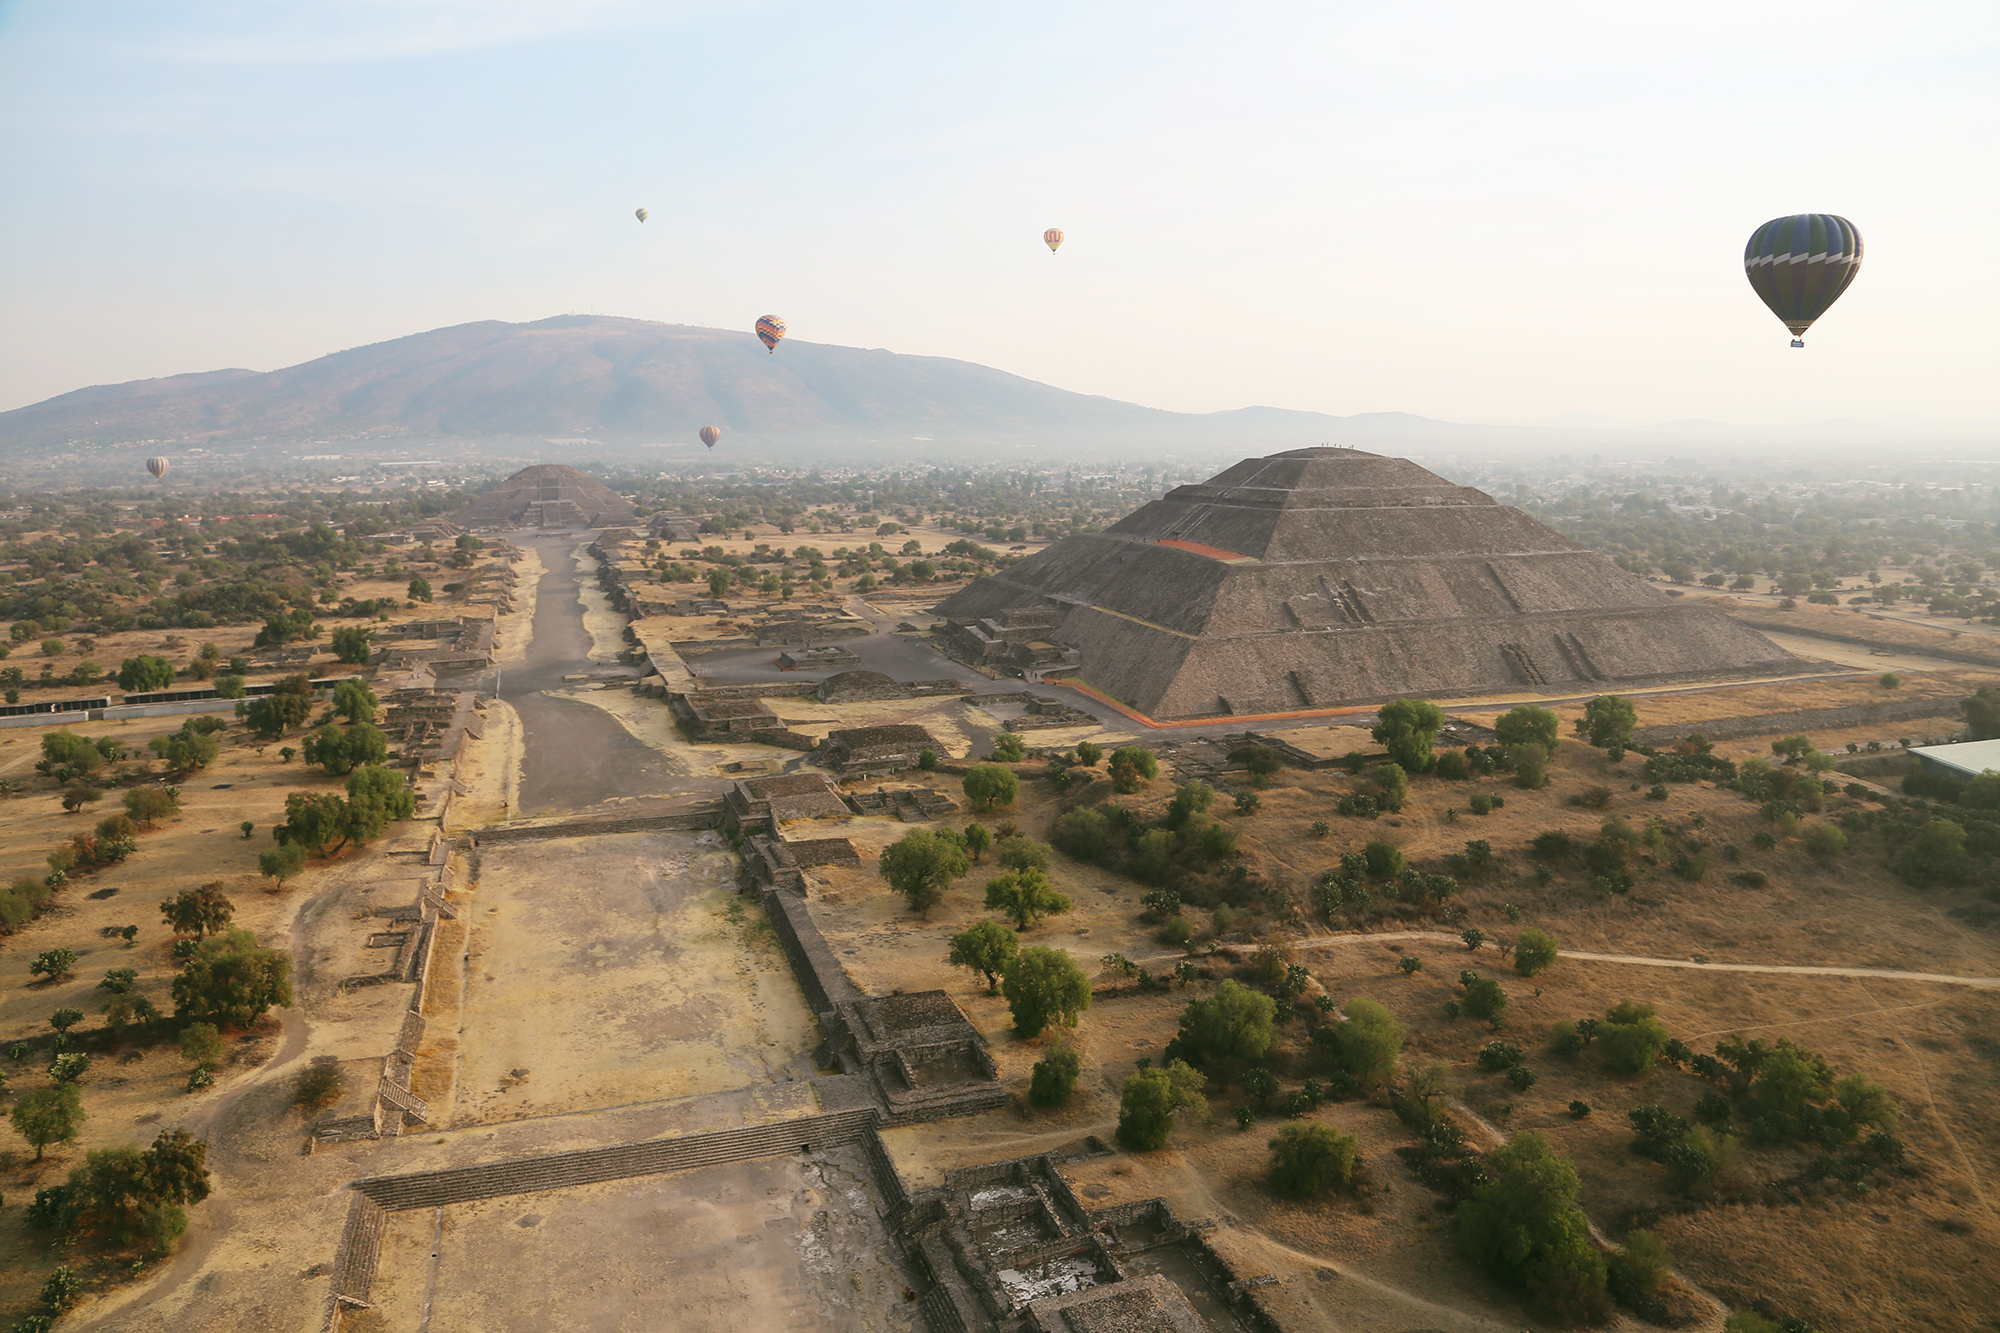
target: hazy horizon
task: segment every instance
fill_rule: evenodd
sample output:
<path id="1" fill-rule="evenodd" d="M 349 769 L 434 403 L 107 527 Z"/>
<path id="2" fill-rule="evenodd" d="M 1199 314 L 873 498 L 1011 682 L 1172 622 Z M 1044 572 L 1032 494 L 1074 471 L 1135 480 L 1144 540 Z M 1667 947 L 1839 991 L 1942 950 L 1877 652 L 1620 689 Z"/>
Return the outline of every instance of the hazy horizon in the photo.
<path id="1" fill-rule="evenodd" d="M 2000 277 L 1989 247 L 1965 246 L 1997 194 L 1983 136 L 2000 100 L 1992 10 L 1952 4 L 1821 10 L 1808 30 L 1787 14 L 1707 4 L 1635 16 L 1582 6 L 1290 6 L 1243 18 L 1190 7 L 1026 6 L 987 16 L 890 5 L 839 14 L 787 6 L 417 0 L 314 6 L 111 3 L 85 11 L 35 0 L 0 3 L 0 280 L 12 296 L 0 346 L 0 411 L 90 385 L 240 366 L 261 371 L 458 322 L 594 313 L 748 331 L 758 314 L 781 314 L 799 340 L 962 359 L 1070 390 L 1188 413 L 1264 405 L 1339 415 L 1398 411 L 1450 422 L 1638 429 L 1706 420 L 1737 426 L 1993 418 L 1994 333 L 1964 323 Z M 1742 279 L 1743 239 L 1766 218 L 1803 209 L 1852 217 L 1869 244 L 1861 277 L 1797 352 Z M 1039 239 L 1051 224 L 1068 234 L 1056 256 Z"/>

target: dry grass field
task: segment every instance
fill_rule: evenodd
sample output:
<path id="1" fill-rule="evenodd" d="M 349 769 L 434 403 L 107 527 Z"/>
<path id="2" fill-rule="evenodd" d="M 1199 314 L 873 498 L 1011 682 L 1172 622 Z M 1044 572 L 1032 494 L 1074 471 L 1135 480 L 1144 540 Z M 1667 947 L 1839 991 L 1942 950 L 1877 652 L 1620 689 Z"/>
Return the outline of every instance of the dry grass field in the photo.
<path id="1" fill-rule="evenodd" d="M 1467 1126 L 1546 1133 L 1580 1170 L 1585 1210 L 1612 1237 L 1644 1224 L 1671 1243 L 1687 1278 L 1735 1307 L 1763 1298 L 1825 1330 L 1987 1327 L 2000 1302 L 2000 1271 L 1986 1261 L 2000 1242 L 2000 1030 L 1995 991 L 1908 981 L 1705 971 L 1568 959 L 1531 983 L 1515 977 L 1490 944 L 1475 955 L 1451 939 L 1405 940 L 1329 932 L 1326 923 L 1244 910 L 1223 944 L 1282 941 L 1336 1000 L 1364 994 L 1385 1004 L 1411 1029 L 1404 1062 L 1445 1061 L 1464 1085 Z M 1475 837 L 1493 845 L 1497 865 L 1465 883 L 1457 904 L 1493 940 L 1536 926 L 1581 952 L 1749 964 L 1857 966 L 2000 978 L 2000 936 L 1949 914 L 1980 901 L 1972 889 L 1913 890 L 1893 878 L 1867 836 L 1830 866 L 1813 861 L 1792 838 L 1760 852 L 1756 806 L 1709 784 L 1674 785 L 1663 803 L 1633 789 L 1641 759 L 1616 765 L 1576 742 L 1564 742 L 1547 789 L 1418 779 L 1402 812 L 1372 821 L 1336 816 L 1332 804 L 1358 782 L 1342 773 L 1282 771 L 1262 790 L 1256 815 L 1218 814 L 1238 830 L 1245 863 L 1295 896 L 1320 872 L 1368 839 L 1389 839 L 1427 870 Z M 1208 1123 L 1184 1125 L 1163 1154 L 1111 1159 L 1190 1215 L 1223 1214 L 1223 1237 L 1278 1274 L 1307 1323 L 1360 1328 L 1519 1326 L 1519 1306 L 1454 1256 L 1448 1224 L 1390 1150 L 1414 1140 L 1385 1107 L 1349 1102 L 1312 1113 L 1361 1136 L 1373 1190 L 1364 1201 L 1301 1206 L 1278 1199 L 1262 1184 L 1263 1143 L 1283 1121 L 1266 1117 L 1245 1134 L 1228 1119 L 1240 1092 L 1215 1093 Z M 1734 1175 L 1714 1197 L 1685 1201 L 1669 1191 L 1663 1169 L 1631 1152 L 1627 1110 L 1653 1102 L 1685 1115 L 1708 1085 L 1666 1068 L 1625 1080 L 1543 1049 L 1551 1022 L 1599 1014 L 1625 998 L 1652 1004 L 1672 1032 L 1703 1052 L 1731 1033 L 1793 1040 L 1881 1083 L 1897 1101 L 1910 1169 L 1878 1175 L 1870 1189 L 1796 1183 L 1816 1149 L 1745 1147 Z M 925 922 L 888 891 L 873 862 L 903 828 L 871 819 L 844 830 L 864 850 L 862 868 L 819 871 L 813 911 L 855 980 L 868 990 L 946 985 L 992 1043 L 1003 1077 L 1020 1090 L 1044 1044 L 1015 1038 L 1004 1003 L 943 961 L 947 936 L 983 916 L 980 885 L 997 870 L 977 865 Z M 1087 1068 L 1077 1099 L 1060 1113 L 1017 1109 L 891 1133 L 892 1146 L 916 1185 L 959 1165 L 1111 1135 L 1119 1085 L 1142 1057 L 1158 1060 L 1185 1002 L 1215 982 L 1163 994 L 1100 998 L 1077 1033 Z M 1524 847 L 1545 828 L 1588 837 L 1611 816 L 1642 826 L 1655 816 L 1706 849 L 1712 869 L 1697 883 L 1641 863 L 1632 891 L 1597 899 L 1574 868 L 1538 884 Z M 1095 976 L 1104 953 L 1167 959 L 1140 916 L 1143 884 L 1056 856 L 1052 876 L 1076 907 L 1029 929 L 1022 941 L 1064 948 Z M 1501 979 L 1512 1000 L 1504 1036 L 1522 1047 L 1541 1080 L 1523 1094 L 1475 1064 L 1493 1031 L 1443 1013 L 1463 967 Z M 1675 696 L 1695 724 L 1709 698 L 1729 698 L 1728 714 L 1851 703 L 1871 682 L 1819 682 L 1768 701 L 1747 690 Z M 989 818 L 1043 838 L 1063 807 L 1044 783 L 1028 781 L 1016 807 Z M 1291 1086 L 1312 1070 L 1304 1023 L 1282 1024 L 1278 1064 L 1292 1063 Z M 1371 932 L 1458 930 L 1460 922 L 1382 917 Z M 1171 789 L 1163 780 L 1127 802 L 1157 818 Z M 1473 790 L 1504 795 L 1504 808 L 1482 818 L 1468 813 Z M 1608 809 L 1580 808 L 1568 799 L 1598 785 L 1612 790 Z M 1727 875 L 1753 869 L 1766 876 L 1762 888 L 1740 888 Z M 1208 960 L 1214 976 L 1228 975 L 1241 949 Z M 1405 953 L 1425 964 L 1413 977 L 1396 968 Z M 1422 1311 L 1428 1299 L 1472 1323 Z M 1576 1098 L 1594 1110 L 1578 1121 L 1565 1109 Z M 1643 725 L 1667 710 L 1642 700 Z M 1315 818 L 1334 826 L 1325 839 L 1308 831 Z M 1831 797 L 1827 816 L 1856 803 Z M 1739 747 L 1768 753 L 1768 737 Z"/>

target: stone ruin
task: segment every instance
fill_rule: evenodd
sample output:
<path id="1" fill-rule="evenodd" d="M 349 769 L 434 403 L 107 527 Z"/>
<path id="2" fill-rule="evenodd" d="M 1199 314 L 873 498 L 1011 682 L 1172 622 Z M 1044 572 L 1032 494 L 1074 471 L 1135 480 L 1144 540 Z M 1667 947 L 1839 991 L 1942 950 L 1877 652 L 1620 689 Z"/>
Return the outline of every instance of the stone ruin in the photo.
<path id="1" fill-rule="evenodd" d="M 817 1066 L 870 1077 L 885 1112 L 883 1124 L 896 1124 L 970 1113 L 1005 1104 L 1008 1096 L 983 1038 L 944 991 L 936 990 L 835 1001 L 831 1015 L 822 1015 L 823 1040 L 814 1058 Z"/>
<path id="2" fill-rule="evenodd" d="M 1403 460 L 1348 449 L 1308 448 L 1244 461 L 1203 483 L 1179 487 L 1101 532 L 1072 535 L 942 600 L 939 643 L 965 659 L 1015 669 L 1047 652 L 1075 653 L 1076 671 L 1094 687 L 1155 719 L 1176 719 L 1316 710 L 1407 695 L 1468 695 L 1522 690 L 1588 692 L 1676 680 L 1804 673 L 1814 668 L 1708 605 L 1672 597 L 1523 513 Z"/>
<path id="3" fill-rule="evenodd" d="M 914 1195 L 898 1229 L 900 1239 L 931 1280 L 923 1311 L 933 1327 L 980 1333 L 1019 1329 L 1026 1333 L 1278 1333 L 1256 1296 L 1269 1278 L 1239 1280 L 1203 1238 L 1212 1221 L 1184 1222 L 1163 1199 L 1153 1198 L 1093 1210 L 1084 1205 L 1049 1153 L 951 1171 L 941 1188 Z"/>
<path id="4" fill-rule="evenodd" d="M 928 749 L 941 756 L 948 752 L 924 727 L 914 724 L 891 724 L 864 728 L 832 730 L 818 748 L 819 762 L 839 772 L 887 772 L 916 767 L 923 752 Z"/>
<path id="5" fill-rule="evenodd" d="M 495 529 L 597 527 L 610 523 L 630 521 L 634 516 L 633 504 L 577 469 L 562 465 L 539 464 L 525 467 L 490 489 L 458 517 L 466 528 Z"/>
<path id="6" fill-rule="evenodd" d="M 832 667 L 845 669 L 859 666 L 862 659 L 850 650 L 834 644 L 790 649 L 778 655 L 777 663 L 781 670 L 817 670 Z"/>

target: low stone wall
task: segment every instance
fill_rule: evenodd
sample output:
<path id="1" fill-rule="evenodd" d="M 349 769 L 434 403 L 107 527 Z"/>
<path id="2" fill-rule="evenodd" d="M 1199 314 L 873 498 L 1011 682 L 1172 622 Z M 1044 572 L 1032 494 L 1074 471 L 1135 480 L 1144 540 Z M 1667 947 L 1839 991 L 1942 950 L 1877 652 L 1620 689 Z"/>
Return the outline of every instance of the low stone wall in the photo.
<path id="1" fill-rule="evenodd" d="M 744 700 L 765 697 L 814 697 L 819 689 L 818 682 L 792 681 L 755 684 L 704 686 L 696 691 L 703 699 Z"/>
<path id="2" fill-rule="evenodd" d="M 860 999 L 864 994 L 847 976 L 807 910 L 805 903 L 794 895 L 767 890 L 762 896 L 763 906 L 787 955 L 799 984 L 815 1014 L 825 1014 L 832 1011 L 836 1002 Z"/>
<path id="3" fill-rule="evenodd" d="M 638 832 L 688 831 L 721 827 L 722 809 L 718 807 L 665 814 L 604 819 L 581 819 L 534 825 L 501 825 L 467 831 L 474 845 L 493 845 L 550 839 Z"/>
<path id="4" fill-rule="evenodd" d="M 1697 730 L 1712 740 L 1771 734 L 1809 733 L 1816 730 L 1834 730 L 1927 717 L 1962 717 L 1959 698 L 1943 697 L 1855 705 L 1641 728 L 1634 732 L 1635 742 L 1656 746 L 1672 743 Z"/>

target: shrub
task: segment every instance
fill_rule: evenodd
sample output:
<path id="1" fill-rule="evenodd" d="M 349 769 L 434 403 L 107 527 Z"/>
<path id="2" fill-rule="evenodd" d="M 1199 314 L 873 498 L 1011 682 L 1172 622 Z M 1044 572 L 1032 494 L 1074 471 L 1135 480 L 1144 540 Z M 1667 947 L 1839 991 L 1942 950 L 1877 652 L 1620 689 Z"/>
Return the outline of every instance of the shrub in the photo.
<path id="1" fill-rule="evenodd" d="M 164 922 L 179 934 L 201 937 L 221 931 L 233 921 L 233 904 L 222 892 L 222 881 L 213 881 L 197 888 L 184 890 L 174 898 L 161 901 L 160 908 Z"/>
<path id="2" fill-rule="evenodd" d="M 29 968 L 31 975 L 45 977 L 51 981 L 58 981 L 73 971 L 78 961 L 78 955 L 66 946 L 40 951 L 31 962 Z"/>
<path id="3" fill-rule="evenodd" d="M 1530 1089 L 1538 1079 L 1538 1075 L 1525 1065 L 1518 1064 L 1507 1070 L 1505 1077 L 1509 1085 L 1518 1091 L 1524 1092 Z"/>
<path id="4" fill-rule="evenodd" d="M 1572 1119 L 1578 1119 L 1587 1118 L 1591 1113 L 1592 1108 L 1587 1102 L 1580 1100 L 1572 1100 L 1568 1105 L 1567 1109 Z"/>
<path id="5" fill-rule="evenodd" d="M 1613 1074 L 1630 1076 L 1650 1070 L 1671 1038 L 1666 1029 L 1657 1019 L 1652 1006 L 1624 1000 L 1608 1012 L 1605 1020 L 1596 1026 L 1596 1034 L 1606 1069 Z"/>
<path id="6" fill-rule="evenodd" d="M 1567 1059 L 1574 1059 L 1582 1054 L 1586 1043 L 1576 1024 L 1564 1020 L 1551 1024 L 1548 1047 L 1552 1053 Z"/>
<path id="7" fill-rule="evenodd" d="M 49 1026 L 58 1032 L 66 1034 L 70 1028 L 83 1020 L 85 1016 L 82 1011 L 71 1007 L 63 1007 L 55 1010 L 49 1020 Z"/>
<path id="8" fill-rule="evenodd" d="M 1613 1298 L 1628 1306 L 1639 1307 L 1655 1299 L 1673 1266 L 1673 1258 L 1666 1245 L 1647 1232 L 1635 1230 L 1627 1237 L 1624 1250 L 1611 1256 L 1608 1267 L 1608 1288 Z"/>
<path id="9" fill-rule="evenodd" d="M 1400 958 L 1398 964 L 1399 969 L 1406 975 L 1411 975 L 1421 970 L 1423 965 L 1421 959 L 1407 955 Z"/>
<path id="10" fill-rule="evenodd" d="M 1533 705 L 1518 705 L 1499 718 L 1495 724 L 1495 733 L 1500 745 L 1537 744 L 1549 753 L 1557 747 L 1560 733 L 1560 721 L 1552 711 Z"/>
<path id="11" fill-rule="evenodd" d="M 1479 1068 L 1488 1072 L 1499 1072 L 1519 1065 L 1523 1057 L 1521 1050 L 1510 1043 L 1496 1040 L 1487 1044 L 1478 1057 Z"/>
<path id="12" fill-rule="evenodd" d="M 1426 773 L 1436 762 L 1432 752 L 1432 743 L 1444 724 L 1444 714 L 1438 705 L 1427 700 L 1397 699 L 1377 710 L 1378 722 L 1370 734 L 1385 747 L 1391 761 L 1405 773 Z"/>
<path id="13" fill-rule="evenodd" d="M 82 1106 L 80 1090 L 74 1082 L 59 1082 L 51 1086 L 32 1090 L 21 1095 L 11 1112 L 12 1122 L 16 1130 L 28 1144 L 36 1149 L 36 1161 L 42 1159 L 48 1145 L 73 1142 L 87 1117 Z"/>
<path id="14" fill-rule="evenodd" d="M 1508 1002 L 1508 997 L 1499 983 L 1485 977 L 1474 977 L 1465 983 L 1465 994 L 1463 1000 L 1463 1010 L 1472 1016 L 1496 1023 L 1501 1020 Z"/>
<path id="15" fill-rule="evenodd" d="M 1357 1140 L 1326 1125 L 1287 1127 L 1269 1142 L 1269 1179 L 1275 1190 L 1295 1198 L 1310 1198 L 1333 1189 L 1345 1189 L 1350 1185 L 1358 1157 Z"/>
<path id="16" fill-rule="evenodd" d="M 1523 977 L 1536 976 L 1555 964 L 1559 956 L 1558 942 L 1550 935 L 1540 930 L 1530 929 L 1522 932 L 1515 942 L 1513 964 L 1516 972 Z"/>
<path id="17" fill-rule="evenodd" d="M 216 1025 L 206 1022 L 192 1022 L 183 1028 L 179 1037 L 179 1043 L 183 1056 L 201 1069 L 212 1069 L 220 1066 L 226 1050 Z"/>
<path id="18" fill-rule="evenodd" d="M 1012 870 L 988 882 L 984 902 L 989 909 L 1000 910 L 1017 928 L 1023 931 L 1043 916 L 1065 914 L 1071 910 L 1072 903 L 1069 897 L 1055 890 L 1045 874 L 1035 869 Z M 1021 841 L 1017 839 L 1005 839 L 1002 844 Z"/>
<path id="19" fill-rule="evenodd" d="M 1034 1064 L 1031 1075 L 1030 1100 L 1036 1105 L 1053 1106 L 1065 1104 L 1071 1097 L 1079 1077 L 1082 1065 L 1080 1054 L 1063 1040 L 1059 1039 L 1052 1043 L 1043 1058 Z"/>
<path id="20" fill-rule="evenodd" d="M 1368 1087 L 1389 1082 L 1395 1075 L 1397 1060 L 1408 1031 L 1382 1004 L 1364 997 L 1355 997 L 1342 1008 L 1347 1022 L 1332 1024 L 1318 1030 L 1332 1033 L 1332 1047 L 1337 1067 L 1358 1085 Z"/>
<path id="21" fill-rule="evenodd" d="M 1614 794 L 1610 788 L 1602 785 L 1592 785 L 1569 797 L 1568 804 L 1590 809 L 1601 810 L 1608 808 L 1612 801 Z"/>
<path id="22" fill-rule="evenodd" d="M 1403 854 L 1396 844 L 1386 841 L 1375 841 L 1367 844 L 1362 853 L 1365 860 L 1366 873 L 1375 879 L 1393 879 L 1402 874 L 1405 867 Z"/>
<path id="23" fill-rule="evenodd" d="M 1232 980 L 1224 980 L 1211 996 L 1190 1002 L 1183 1014 L 1175 1041 L 1178 1053 L 1197 1063 L 1234 1059 L 1257 1062 L 1267 1054 L 1274 1039 L 1275 1001 Z"/>
<path id="24" fill-rule="evenodd" d="M 345 1089 L 345 1080 L 338 1063 L 313 1063 L 300 1073 L 294 1084 L 293 1102 L 305 1112 L 312 1113 L 338 1103 Z"/>
<path id="25" fill-rule="evenodd" d="M 1149 750 L 1139 747 L 1122 747 L 1111 754 L 1109 767 L 1115 790 L 1121 793 L 1128 794 L 1138 791 L 1142 786 L 1158 777 L 1159 769 L 1157 757 Z"/>

